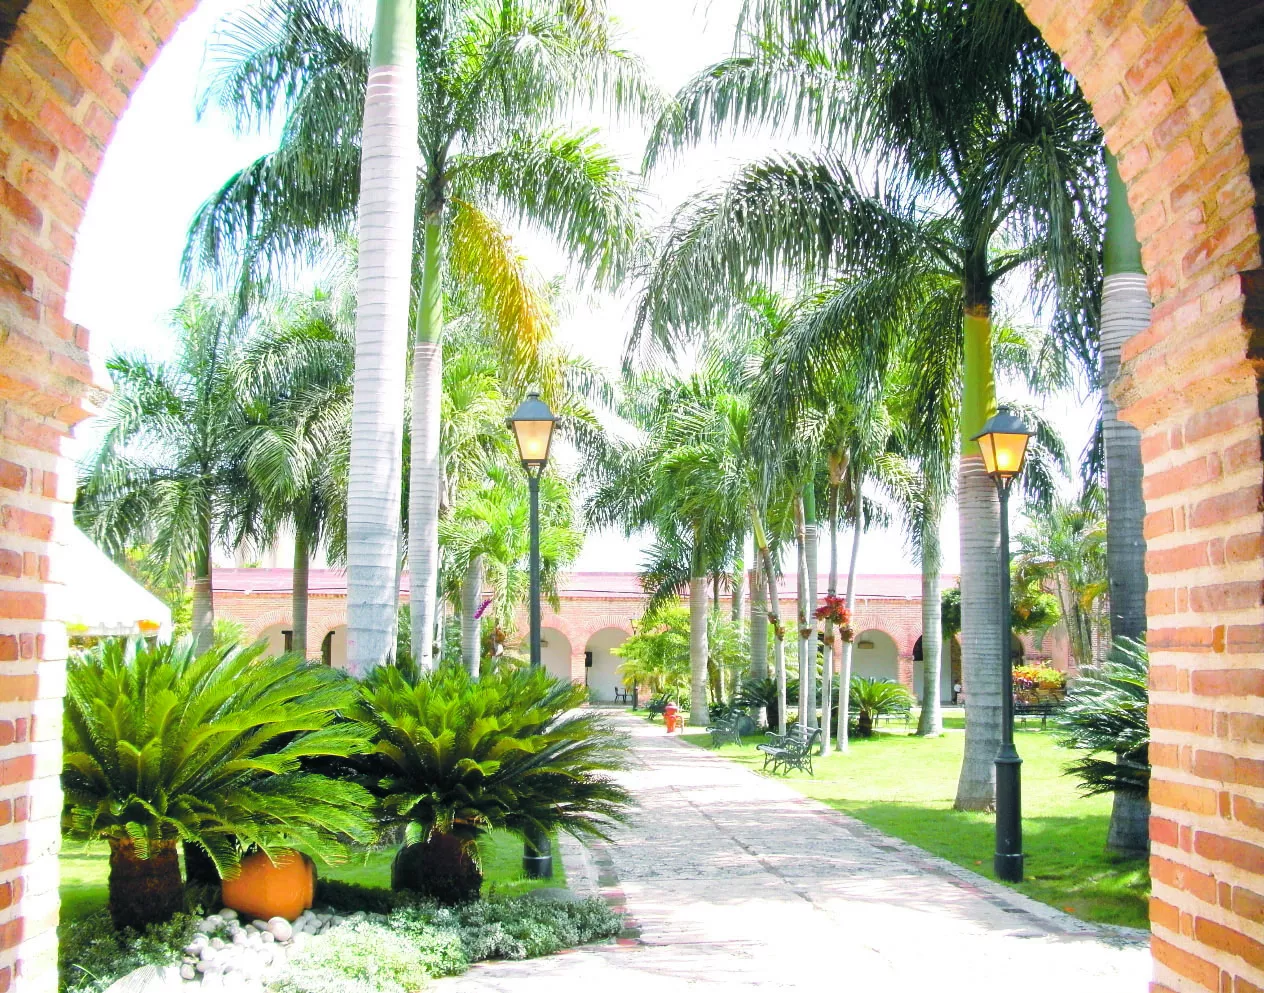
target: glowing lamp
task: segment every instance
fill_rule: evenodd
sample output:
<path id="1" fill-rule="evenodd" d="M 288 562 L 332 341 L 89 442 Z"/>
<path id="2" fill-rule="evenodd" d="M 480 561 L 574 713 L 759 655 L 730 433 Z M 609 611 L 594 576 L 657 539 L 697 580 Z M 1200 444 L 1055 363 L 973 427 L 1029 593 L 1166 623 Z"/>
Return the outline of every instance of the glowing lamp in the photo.
<path id="1" fill-rule="evenodd" d="M 507 421 L 514 435 L 521 463 L 528 473 L 540 473 L 548 462 L 552 436 L 556 418 L 546 403 L 542 400 L 537 392 L 530 392 Z"/>

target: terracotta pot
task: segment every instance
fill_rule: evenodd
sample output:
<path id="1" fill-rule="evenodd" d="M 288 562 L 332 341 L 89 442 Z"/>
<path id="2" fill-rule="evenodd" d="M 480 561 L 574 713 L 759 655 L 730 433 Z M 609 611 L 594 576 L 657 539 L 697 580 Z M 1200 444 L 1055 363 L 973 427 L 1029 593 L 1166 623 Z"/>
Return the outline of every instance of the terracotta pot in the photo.
<path id="1" fill-rule="evenodd" d="M 314 904 L 316 875 L 314 863 L 304 855 L 290 851 L 277 854 L 275 864 L 264 852 L 256 852 L 243 859 L 238 870 L 222 883 L 222 897 L 224 905 L 247 917 L 265 920 L 278 916 L 292 921 Z"/>

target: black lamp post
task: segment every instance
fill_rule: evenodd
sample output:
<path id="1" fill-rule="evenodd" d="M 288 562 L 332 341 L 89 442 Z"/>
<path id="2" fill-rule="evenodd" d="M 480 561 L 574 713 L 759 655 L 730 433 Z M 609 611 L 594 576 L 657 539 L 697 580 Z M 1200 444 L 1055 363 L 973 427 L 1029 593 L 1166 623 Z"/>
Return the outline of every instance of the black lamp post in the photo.
<path id="1" fill-rule="evenodd" d="M 1022 881 L 1024 873 L 1021 816 L 1021 761 L 1014 743 L 1014 701 L 1011 646 L 1011 610 L 1008 499 L 1011 482 L 1022 470 L 1029 441 L 1034 433 L 1003 405 L 972 439 L 979 443 L 987 472 L 996 485 L 1000 503 L 1001 622 L 1000 631 L 1003 666 L 1002 705 L 1002 735 L 1000 749 L 995 760 L 996 784 L 996 834 L 994 870 L 998 878 L 1012 882 Z"/>
<path id="2" fill-rule="evenodd" d="M 528 476 L 530 500 L 530 557 L 529 628 L 530 666 L 535 669 L 542 665 L 541 644 L 541 609 L 539 527 L 539 478 L 547 465 L 556 418 L 537 392 L 532 391 L 508 419 L 508 424 L 514 435 L 521 463 Z M 542 832 L 533 830 L 527 833 L 524 846 L 523 867 L 527 878 L 553 878 L 551 846 L 548 837 Z"/>

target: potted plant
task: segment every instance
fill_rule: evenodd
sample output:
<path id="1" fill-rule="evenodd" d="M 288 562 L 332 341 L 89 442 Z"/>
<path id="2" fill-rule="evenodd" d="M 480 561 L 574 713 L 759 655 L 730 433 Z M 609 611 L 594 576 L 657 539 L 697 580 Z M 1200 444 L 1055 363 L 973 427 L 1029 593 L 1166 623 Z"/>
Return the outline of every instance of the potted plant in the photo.
<path id="1" fill-rule="evenodd" d="M 338 717 L 357 700 L 356 685 L 341 673 L 294 657 L 263 658 L 264 645 L 242 650 L 219 648 L 196 656 L 191 644 L 153 646 L 111 639 L 69 663 L 64 725 L 63 832 L 79 840 L 105 840 L 110 847 L 109 908 L 116 927 L 138 927 L 165 920 L 184 906 L 184 890 L 177 849 L 181 841 L 206 864 L 212 877 L 232 876 L 244 852 L 254 849 L 275 857 L 297 845 L 329 861 L 343 858 L 347 842 L 369 842 L 374 836 L 373 797 L 364 787 L 306 770 L 301 761 L 312 756 L 348 756 L 371 748 L 369 728 Z"/>
<path id="2" fill-rule="evenodd" d="M 621 819 L 630 795 L 606 773 L 623 766 L 624 742 L 600 713 L 584 710 L 586 687 L 554 679 L 544 670 L 497 665 L 474 681 L 462 667 L 445 666 L 411 680 L 393 666 L 377 669 L 364 688 L 363 713 L 378 737 L 371 764 L 387 826 L 403 826 L 405 841 L 392 867 L 392 888 L 414 890 L 448 905 L 477 899 L 483 877 L 477 859 L 476 840 L 490 828 L 504 828 L 519 834 L 564 830 L 578 836 L 605 836 L 605 827 Z"/>

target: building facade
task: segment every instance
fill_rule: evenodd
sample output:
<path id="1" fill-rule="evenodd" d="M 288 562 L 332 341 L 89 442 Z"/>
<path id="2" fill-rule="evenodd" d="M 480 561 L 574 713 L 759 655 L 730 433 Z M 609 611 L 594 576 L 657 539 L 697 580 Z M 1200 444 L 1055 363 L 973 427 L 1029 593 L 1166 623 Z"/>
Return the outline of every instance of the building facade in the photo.
<path id="1" fill-rule="evenodd" d="M 568 574 L 559 581 L 558 610 L 545 603 L 542 618 L 542 662 L 554 675 L 589 686 L 592 700 L 606 702 L 615 700 L 615 688 L 623 686 L 614 649 L 630 636 L 645 610 L 646 598 L 636 573 L 592 572 Z M 860 676 L 896 680 L 921 697 L 921 579 L 920 575 L 858 575 L 852 672 Z M 214 574 L 215 615 L 242 623 L 248 640 L 266 639 L 274 653 L 289 649 L 292 639 L 290 570 L 257 568 L 218 569 Z M 339 668 L 346 663 L 346 575 L 336 570 L 313 570 L 310 575 L 307 642 L 309 654 Z M 1020 640 L 1024 658 L 1046 660 L 1063 670 L 1068 665 L 1064 639 L 1054 632 L 1038 644 L 1031 637 Z M 950 702 L 961 679 L 959 650 L 953 644 L 941 670 L 941 699 Z M 796 590 L 792 587 L 779 591 L 782 617 L 795 617 Z M 527 634 L 525 611 L 517 617 L 508 644 L 516 647 Z M 720 609 L 728 616 L 733 606 L 728 592 L 720 596 Z M 408 579 L 404 575 L 400 599 L 408 600 Z M 951 585 L 956 577 L 945 577 L 944 585 Z"/>

